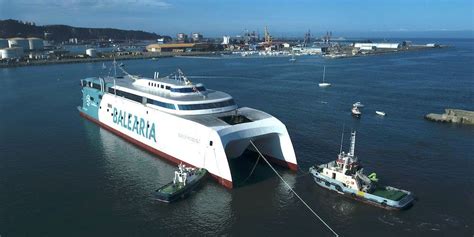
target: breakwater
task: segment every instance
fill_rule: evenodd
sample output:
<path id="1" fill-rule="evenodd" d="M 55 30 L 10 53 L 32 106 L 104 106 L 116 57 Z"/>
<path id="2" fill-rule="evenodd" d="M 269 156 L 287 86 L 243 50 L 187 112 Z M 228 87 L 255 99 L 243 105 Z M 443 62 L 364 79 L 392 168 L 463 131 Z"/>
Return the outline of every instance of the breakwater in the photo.
<path id="1" fill-rule="evenodd" d="M 425 116 L 425 120 L 426 119 L 437 122 L 445 122 L 452 123 L 469 124 L 474 125 L 474 111 L 463 110 L 457 109 L 445 109 L 445 113 L 444 114 L 440 114 L 430 113 Z"/>

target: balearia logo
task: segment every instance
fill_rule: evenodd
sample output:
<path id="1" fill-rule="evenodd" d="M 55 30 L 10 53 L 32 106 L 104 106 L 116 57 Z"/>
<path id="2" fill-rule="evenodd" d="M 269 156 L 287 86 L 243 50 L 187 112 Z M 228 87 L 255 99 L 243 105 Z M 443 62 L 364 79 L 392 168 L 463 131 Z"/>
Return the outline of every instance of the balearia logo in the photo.
<path id="1" fill-rule="evenodd" d="M 151 140 L 152 139 L 156 142 L 155 124 L 153 123 L 149 123 L 149 121 L 146 121 L 142 118 L 138 118 L 138 116 L 130 114 L 125 111 L 118 111 L 116 107 L 113 110 L 113 122 L 120 125 L 125 128 L 126 128 L 131 131 L 146 138 Z"/>

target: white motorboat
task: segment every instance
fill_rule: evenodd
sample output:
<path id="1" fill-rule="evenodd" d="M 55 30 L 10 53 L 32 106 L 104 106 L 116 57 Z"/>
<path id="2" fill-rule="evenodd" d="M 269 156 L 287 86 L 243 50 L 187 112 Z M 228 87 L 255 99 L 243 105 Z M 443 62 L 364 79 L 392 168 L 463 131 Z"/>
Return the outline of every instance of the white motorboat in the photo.
<path id="1" fill-rule="evenodd" d="M 357 108 L 359 107 L 354 106 L 351 111 L 354 116 L 358 117 L 361 115 L 361 111 Z"/>
<path id="2" fill-rule="evenodd" d="M 381 111 L 376 111 L 376 114 L 381 116 L 385 116 L 387 114 L 385 112 Z"/>

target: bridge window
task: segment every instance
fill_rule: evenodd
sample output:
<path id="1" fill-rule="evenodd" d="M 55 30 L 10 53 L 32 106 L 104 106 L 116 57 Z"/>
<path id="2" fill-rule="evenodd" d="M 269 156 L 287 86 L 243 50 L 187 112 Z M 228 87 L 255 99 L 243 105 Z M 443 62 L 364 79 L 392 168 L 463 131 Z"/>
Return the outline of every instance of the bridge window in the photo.
<path id="1" fill-rule="evenodd" d="M 214 103 L 198 104 L 180 105 L 178 105 L 179 110 L 198 110 L 211 109 L 224 107 L 236 105 L 233 99 L 232 99 L 224 101 Z"/>
<path id="2" fill-rule="evenodd" d="M 175 110 L 176 108 L 174 104 L 158 101 L 157 100 L 147 99 L 147 103 L 159 106 L 165 108 Z"/>
<path id="3" fill-rule="evenodd" d="M 116 95 L 119 96 L 123 97 L 127 99 L 141 103 L 142 103 L 142 97 L 134 94 L 119 90 L 113 89 L 114 88 L 109 88 L 108 92 Z"/>
<path id="4" fill-rule="evenodd" d="M 190 93 L 198 91 L 206 91 L 205 87 L 203 86 L 199 86 L 197 87 L 193 87 L 177 88 L 170 88 L 171 92 L 180 93 Z"/>

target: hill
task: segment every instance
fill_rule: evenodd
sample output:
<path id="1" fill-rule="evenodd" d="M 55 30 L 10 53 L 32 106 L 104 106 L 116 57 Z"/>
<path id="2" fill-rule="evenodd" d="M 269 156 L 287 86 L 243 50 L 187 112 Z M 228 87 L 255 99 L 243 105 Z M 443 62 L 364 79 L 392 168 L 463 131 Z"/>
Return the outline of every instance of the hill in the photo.
<path id="1" fill-rule="evenodd" d="M 92 28 L 74 27 L 66 25 L 50 25 L 38 26 L 32 22 L 24 22 L 11 19 L 6 20 L 0 20 L 0 38 L 23 37 L 35 37 L 44 38 L 44 32 L 51 33 L 51 40 L 60 42 L 62 41 L 66 41 L 71 38 L 76 38 L 79 40 L 88 40 L 109 39 L 109 38 L 117 40 L 155 40 L 158 38 L 164 37 L 169 38 L 169 36 L 162 36 L 155 33 L 133 30 L 124 30 L 109 28 Z"/>

